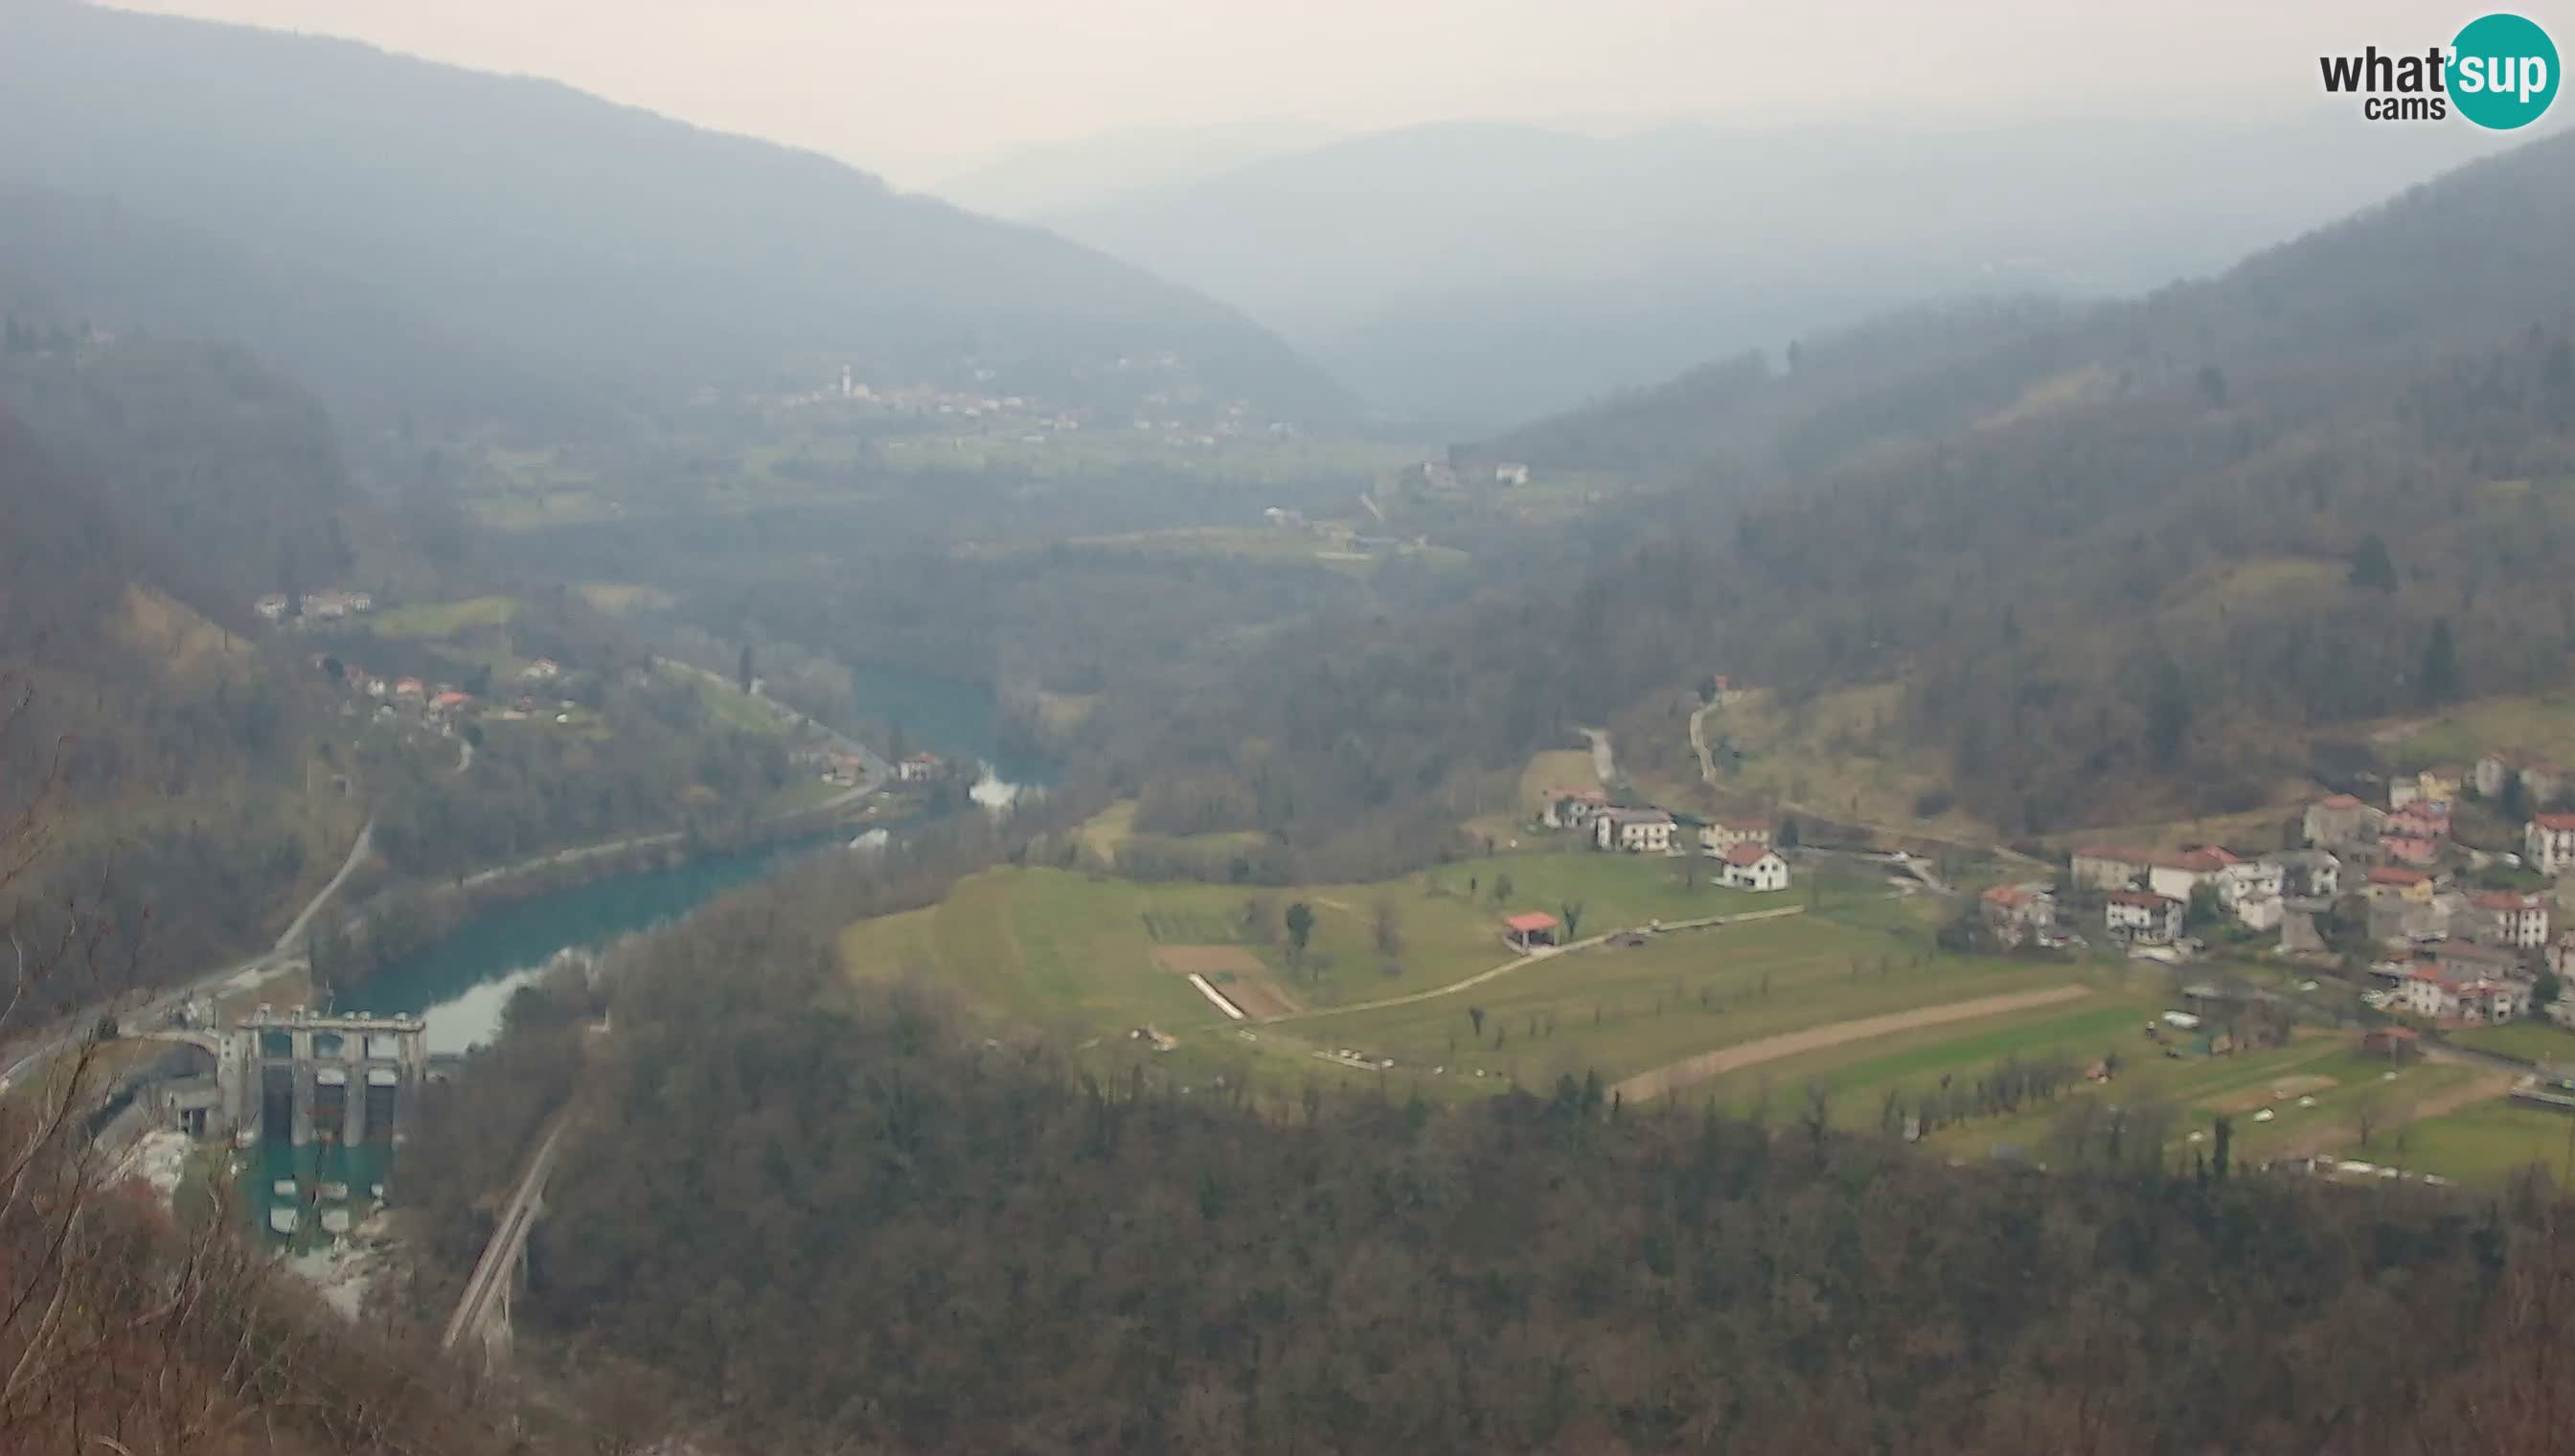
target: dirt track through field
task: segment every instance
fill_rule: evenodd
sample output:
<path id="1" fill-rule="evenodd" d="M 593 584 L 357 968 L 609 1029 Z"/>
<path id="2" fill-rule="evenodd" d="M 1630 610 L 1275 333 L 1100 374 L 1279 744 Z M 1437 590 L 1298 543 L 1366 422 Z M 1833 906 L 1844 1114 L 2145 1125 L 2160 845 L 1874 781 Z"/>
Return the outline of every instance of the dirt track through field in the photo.
<path id="1" fill-rule="evenodd" d="M 2089 986 L 2069 985 L 2040 990 L 1998 995 L 1829 1024 L 1718 1049 L 1636 1075 L 1616 1084 L 1611 1090 L 1631 1101 L 1654 1097 L 1746 1067 L 1843 1044 L 1916 1029 L 2061 1003 L 2092 994 Z"/>

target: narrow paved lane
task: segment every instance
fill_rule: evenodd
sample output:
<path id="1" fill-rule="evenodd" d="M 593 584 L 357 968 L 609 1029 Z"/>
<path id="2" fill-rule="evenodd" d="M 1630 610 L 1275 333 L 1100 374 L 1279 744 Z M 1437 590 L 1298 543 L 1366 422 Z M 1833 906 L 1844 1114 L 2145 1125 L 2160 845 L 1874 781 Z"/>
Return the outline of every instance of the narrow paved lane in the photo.
<path id="1" fill-rule="evenodd" d="M 370 814 L 339 869 L 289 925 L 276 942 L 274 953 L 280 955 L 293 954 L 312 919 L 342 887 L 359 866 L 371 849 L 376 818 Z"/>
<path id="2" fill-rule="evenodd" d="M 1375 1000 L 1288 1013 L 1260 1023 L 1269 1026 L 1407 1005 L 1455 994 L 1525 967 L 1565 955 L 1589 951 L 1619 937 L 1644 931 L 1649 927 L 1621 927 L 1555 947 L 1540 947 L 1480 972 L 1437 987 Z M 1652 934 L 1712 928 L 1738 923 L 1753 922 L 1806 913 L 1806 905 L 1796 904 L 1650 927 Z"/>

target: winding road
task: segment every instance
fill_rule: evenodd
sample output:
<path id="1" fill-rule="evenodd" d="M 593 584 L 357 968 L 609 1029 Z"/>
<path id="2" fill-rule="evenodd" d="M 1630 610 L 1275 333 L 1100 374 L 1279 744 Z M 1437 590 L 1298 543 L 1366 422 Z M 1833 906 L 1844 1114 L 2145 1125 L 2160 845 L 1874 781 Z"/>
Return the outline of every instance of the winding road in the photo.
<path id="1" fill-rule="evenodd" d="M 338 893 L 371 851 L 375 818 L 370 815 L 337 871 L 301 910 L 269 951 L 162 991 L 122 1011 L 115 1001 L 90 1006 L 59 1020 L 38 1043 L 0 1069 L 0 1092 L 84 1040 L 101 1017 L 115 1012 L 121 1034 L 141 1035 L 160 1027 L 191 999 L 231 989 L 248 988 L 273 973 L 304 963 L 296 949 L 313 917 Z"/>
<path id="2" fill-rule="evenodd" d="M 1640 926 L 1610 930 L 1559 946 L 1537 948 L 1488 969 L 1441 986 L 1373 1000 L 1288 1013 L 1259 1023 L 1270 1026 L 1412 1004 L 1455 994 L 1531 965 L 1562 955 L 1594 949 L 1622 936 L 1645 932 Z M 1753 922 L 1805 913 L 1807 906 L 1797 904 L 1653 926 L 1650 933 L 1713 928 L 1736 923 Z"/>
<path id="3" fill-rule="evenodd" d="M 338 870 L 286 928 L 275 945 L 273 954 L 290 955 L 302 939 L 311 920 L 350 878 L 371 849 L 376 817 L 370 815 Z"/>

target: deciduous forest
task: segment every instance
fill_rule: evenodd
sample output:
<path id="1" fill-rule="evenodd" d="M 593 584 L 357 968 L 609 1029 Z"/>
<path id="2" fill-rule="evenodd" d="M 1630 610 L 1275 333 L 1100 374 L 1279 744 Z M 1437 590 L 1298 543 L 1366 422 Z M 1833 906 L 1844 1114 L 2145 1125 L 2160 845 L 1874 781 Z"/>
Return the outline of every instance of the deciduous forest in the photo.
<path id="1" fill-rule="evenodd" d="M 1564 1083 L 1438 1112 L 1385 1083 L 1266 1105 L 1262 1088 L 1085 1071 L 1040 1042 L 966 1018 L 927 987 L 852 993 L 834 975 L 826 917 L 756 894 L 656 941 L 613 984 L 616 1037 L 594 1072 L 593 1122 L 555 1200 L 527 1311 L 573 1363 L 667 1386 L 677 1417 L 746 1445 L 906 1451 L 1681 1450 L 2170 1452 L 2538 1450 L 2575 1407 L 2561 1335 L 2575 1249 L 2545 1188 L 2488 1201 L 2282 1182 L 2209 1161 L 2168 1167 L 2155 1139 L 2095 1121 L 2050 1149 L 2050 1169 L 1946 1168 L 1892 1143 L 1825 1132 L 1792 1096 L 1754 1121 L 1604 1101 L 1597 1081 Z"/>

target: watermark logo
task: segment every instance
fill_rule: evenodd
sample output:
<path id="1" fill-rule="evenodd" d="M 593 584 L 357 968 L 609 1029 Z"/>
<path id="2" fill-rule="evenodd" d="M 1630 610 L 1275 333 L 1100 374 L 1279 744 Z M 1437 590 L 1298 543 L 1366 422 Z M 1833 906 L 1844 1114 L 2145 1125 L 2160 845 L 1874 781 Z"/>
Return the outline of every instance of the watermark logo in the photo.
<path id="1" fill-rule="evenodd" d="M 2551 38 L 2538 24 L 2518 14 L 2498 13 L 2478 18 L 2462 30 L 2453 42 L 2450 89 L 2458 111 L 2475 125 L 2494 130 L 2510 130 L 2530 124 L 2547 111 L 2559 85 L 2559 56 Z"/>
<path id="2" fill-rule="evenodd" d="M 2546 112 L 2559 88 L 2559 52 L 2544 28 L 2526 17 L 2508 12 L 2482 16 L 2461 29 L 2448 46 L 2429 46 L 2419 51 L 2383 52 L 2373 44 L 2358 55 L 2319 57 L 2325 92 L 2361 96 L 2363 118 L 2374 121 L 2442 121 L 2454 112 L 2473 124 L 2491 130 L 2512 130 L 2528 125 Z"/>

